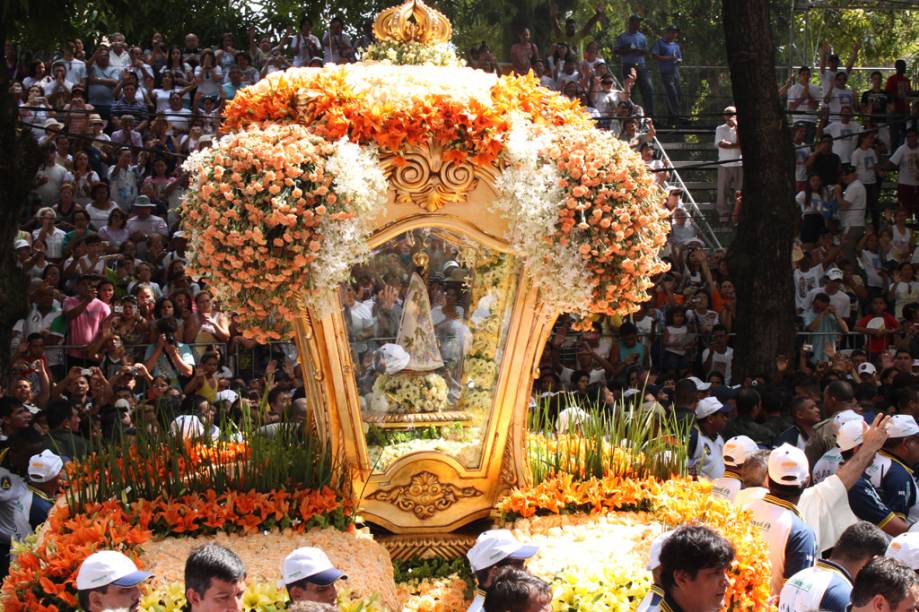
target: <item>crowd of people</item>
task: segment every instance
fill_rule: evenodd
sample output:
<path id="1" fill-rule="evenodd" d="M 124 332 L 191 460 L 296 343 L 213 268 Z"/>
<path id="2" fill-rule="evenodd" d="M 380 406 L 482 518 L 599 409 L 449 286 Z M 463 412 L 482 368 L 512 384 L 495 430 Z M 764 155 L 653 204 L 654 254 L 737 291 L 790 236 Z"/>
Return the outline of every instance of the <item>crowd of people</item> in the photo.
<path id="1" fill-rule="evenodd" d="M 594 30 L 613 27 L 600 9 L 585 24 L 560 19 L 553 4 L 551 14 L 555 45 L 544 55 L 524 28 L 510 51 L 510 70 L 535 73 L 544 85 L 582 102 L 602 128 L 616 131 L 639 152 L 667 190 L 673 229 L 663 254 L 672 269 L 655 280 L 652 299 L 624 321 L 604 320 L 585 333 L 571 333 L 571 320 L 563 316 L 550 337 L 533 394 L 534 403 L 548 402 L 558 414 L 596 404 L 610 409 L 625 399 L 652 411 L 671 411 L 692 429 L 688 441 L 691 472 L 715 481 L 715 491 L 750 507 L 769 542 L 777 598 L 813 597 L 817 581 L 831 591 L 847 580 L 851 591 L 832 600 L 860 610 L 882 600 L 893 609 L 919 597 L 915 576 L 919 548 L 909 529 L 919 517 L 913 468 L 919 463 L 919 284 L 915 216 L 919 208 L 919 150 L 914 93 L 902 59 L 891 76 L 872 75 L 872 88 L 858 95 L 846 84 L 850 70 L 823 44 L 818 84 L 807 66 L 782 87 L 793 128 L 800 221 L 792 265 L 799 330 L 796 354 L 777 356 L 774 372 L 735 377 L 732 343 L 737 306 L 725 251 L 707 249 L 654 147 L 652 66 L 664 84 L 668 124 L 682 122 L 679 28 L 671 25 L 650 45 L 639 16 L 630 16 L 612 51 L 619 65 L 612 68 L 600 56 Z M 62 464 L 139 428 L 169 428 L 177 417 L 194 416 L 202 432 L 214 429 L 216 403 L 268 399 L 265 423 L 301 420 L 308 407 L 292 345 L 259 346 L 245 339 L 203 281 L 185 275 L 186 242 L 176 210 L 188 183 L 180 162 L 219 135 L 222 107 L 240 88 L 287 67 L 356 61 L 369 35 L 350 36 L 339 17 L 319 37 L 307 17 L 277 41 L 250 30 L 243 45 L 229 33 L 209 47 L 191 32 L 171 46 L 158 34 L 136 46 L 117 33 L 89 49 L 78 39 L 25 64 L 21 50 L 6 44 L 6 68 L 22 121 L 42 147 L 42 164 L 35 178 L 30 219 L 24 221 L 13 243 L 18 265 L 27 280 L 29 312 L 13 329 L 12 368 L 0 407 L 0 547 L 36 528 L 56 493 Z M 685 527 L 662 543 L 648 610 L 714 610 L 733 551 L 723 538 L 703 528 Z M 495 568 L 470 551 L 470 564 L 483 591 L 479 603 L 486 610 L 536 610 L 545 604 L 546 586 L 523 571 L 520 551 L 499 536 L 511 568 Z M 391 336 L 391 312 L 408 288 L 383 277 L 360 277 L 342 291 L 346 322 L 374 337 Z M 220 598 L 236 598 L 246 570 L 231 552 L 212 545 L 190 557 L 185 579 L 192 609 L 217 585 Z M 735 109 L 728 106 L 713 141 L 719 151 L 717 208 L 723 219 L 736 219 L 742 206 L 742 164 Z M 87 610 L 122 606 L 142 579 L 120 558 L 84 562 Z M 430 286 L 436 326 L 473 316 L 459 286 L 451 289 L 446 255 L 440 284 Z M 484 44 L 465 54 L 471 68 L 501 69 Z M 885 199 L 882 184 L 896 173 L 896 194 Z M 878 558 L 886 552 L 912 569 Z M 641 106 L 631 96 L 637 85 Z"/>

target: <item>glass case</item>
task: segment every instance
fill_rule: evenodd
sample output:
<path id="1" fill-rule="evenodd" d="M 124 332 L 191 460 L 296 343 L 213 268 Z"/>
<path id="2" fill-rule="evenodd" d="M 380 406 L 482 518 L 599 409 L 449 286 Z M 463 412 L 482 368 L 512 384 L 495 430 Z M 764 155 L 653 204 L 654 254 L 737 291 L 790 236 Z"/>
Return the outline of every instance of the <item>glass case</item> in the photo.
<path id="1" fill-rule="evenodd" d="M 347 328 L 353 368 L 370 463 L 375 473 L 383 472 L 404 455 L 424 451 L 440 452 L 455 458 L 466 469 L 480 466 L 483 438 L 491 416 L 516 291 L 519 268 L 515 258 L 444 229 L 423 228 L 402 233 L 374 249 L 369 264 L 353 268 L 350 283 L 340 288 L 342 311 Z"/>

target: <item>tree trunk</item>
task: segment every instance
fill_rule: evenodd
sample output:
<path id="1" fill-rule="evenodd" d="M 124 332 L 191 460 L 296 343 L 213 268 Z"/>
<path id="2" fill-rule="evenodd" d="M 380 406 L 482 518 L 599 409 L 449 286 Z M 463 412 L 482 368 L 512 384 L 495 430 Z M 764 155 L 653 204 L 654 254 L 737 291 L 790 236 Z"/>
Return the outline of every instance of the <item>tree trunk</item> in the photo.
<path id="1" fill-rule="evenodd" d="M 5 385 L 9 373 L 10 343 L 12 328 L 16 321 L 27 314 L 27 293 L 29 280 L 16 265 L 13 244 L 19 225 L 30 210 L 29 195 L 33 178 L 39 166 L 40 158 L 37 145 L 30 131 L 17 126 L 18 109 L 14 97 L 10 95 L 7 71 L 0 72 L 0 151 L 4 152 L 0 157 L 0 385 Z M 0 46 L 5 40 L 4 34 L 0 30 Z"/>
<path id="2" fill-rule="evenodd" d="M 737 314 L 735 324 L 735 380 L 749 375 L 773 373 L 777 354 L 793 357 L 794 337 L 794 302 L 791 256 L 795 225 L 793 148 L 777 91 L 775 67 L 775 50 L 769 22 L 769 0 L 722 0 L 724 28 L 733 94 L 738 112 L 739 135 L 743 157 L 743 204 L 738 231 L 728 254 L 730 272 L 737 294 Z"/>

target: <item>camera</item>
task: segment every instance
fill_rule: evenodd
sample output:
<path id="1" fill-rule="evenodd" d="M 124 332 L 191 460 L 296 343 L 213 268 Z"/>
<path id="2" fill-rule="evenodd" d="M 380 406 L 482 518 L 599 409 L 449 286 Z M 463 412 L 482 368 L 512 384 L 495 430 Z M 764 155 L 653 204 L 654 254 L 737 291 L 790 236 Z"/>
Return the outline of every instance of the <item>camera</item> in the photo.
<path id="1" fill-rule="evenodd" d="M 177 343 L 176 339 L 173 333 L 166 333 L 165 336 L 166 343 L 175 346 Z"/>
<path id="2" fill-rule="evenodd" d="M 92 374 L 92 370 L 87 368 L 83 368 L 80 372 L 82 376 L 91 376 Z"/>

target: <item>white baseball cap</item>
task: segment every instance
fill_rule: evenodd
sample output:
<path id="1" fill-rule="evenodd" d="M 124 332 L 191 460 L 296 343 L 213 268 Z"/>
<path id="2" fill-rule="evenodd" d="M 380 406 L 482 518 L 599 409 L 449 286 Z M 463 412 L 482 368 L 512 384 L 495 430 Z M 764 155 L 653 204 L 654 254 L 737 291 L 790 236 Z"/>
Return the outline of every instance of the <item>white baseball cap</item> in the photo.
<path id="1" fill-rule="evenodd" d="M 903 563 L 915 571 L 919 571 L 919 533 L 915 532 L 905 532 L 895 537 L 888 546 L 885 556 L 894 559 Z"/>
<path id="2" fill-rule="evenodd" d="M 809 464 L 804 451 L 792 445 L 785 443 L 771 452 L 768 459 L 768 477 L 777 484 L 795 486 L 804 486 L 807 482 L 809 471 Z"/>
<path id="3" fill-rule="evenodd" d="M 857 373 L 860 375 L 864 374 L 873 375 L 877 372 L 876 367 L 872 363 L 868 362 L 863 362 L 865 363 L 860 364 L 857 369 Z"/>
<path id="4" fill-rule="evenodd" d="M 704 382 L 699 378 L 695 376 L 690 376 L 692 377 L 688 377 L 688 380 L 692 381 L 696 387 L 697 391 L 703 391 L 708 390 L 711 386 L 711 382 Z"/>
<path id="5" fill-rule="evenodd" d="M 832 268 L 826 273 L 826 277 L 831 280 L 842 280 L 844 276 L 843 271 L 838 268 Z"/>
<path id="6" fill-rule="evenodd" d="M 660 565 L 660 557 L 661 551 L 668 538 L 672 535 L 675 530 L 669 530 L 657 536 L 652 542 L 650 548 L 648 565 L 646 569 L 651 572 Z"/>
<path id="7" fill-rule="evenodd" d="M 488 568 L 505 559 L 526 559 L 533 556 L 538 550 L 537 546 L 520 543 L 508 529 L 497 529 L 486 531 L 479 535 L 474 546 L 466 553 L 473 573 Z"/>
<path id="8" fill-rule="evenodd" d="M 886 429 L 889 438 L 904 438 L 913 436 L 919 434 L 919 426 L 913 416 L 900 414 L 891 417 Z"/>
<path id="9" fill-rule="evenodd" d="M 724 406 L 716 397 L 706 397 L 699 401 L 695 410 L 695 415 L 697 419 L 703 419 L 719 412 L 730 412 L 729 408 Z"/>
<path id="10" fill-rule="evenodd" d="M 590 415 L 584 410 L 576 406 L 570 406 L 559 413 L 556 423 L 556 429 L 558 433 L 566 433 L 590 421 Z"/>
<path id="11" fill-rule="evenodd" d="M 180 415 L 174 419 L 170 426 L 170 430 L 173 435 L 181 436 L 184 440 L 204 436 L 204 426 L 198 417 L 194 415 Z"/>
<path id="12" fill-rule="evenodd" d="M 290 553 L 282 562 L 282 580 L 278 582 L 278 587 L 284 587 L 307 578 L 309 582 L 319 585 L 328 585 L 341 578 L 347 578 L 344 572 L 334 567 L 327 555 L 320 548 L 310 547 L 301 547 Z"/>
<path id="13" fill-rule="evenodd" d="M 95 589 L 112 584 L 122 587 L 132 587 L 150 578 L 152 574 L 139 570 L 132 560 L 120 552 L 109 550 L 104 550 L 92 554 L 85 559 L 80 566 L 76 580 L 77 589 L 81 591 Z"/>
<path id="14" fill-rule="evenodd" d="M 836 443 L 841 451 L 848 451 L 862 444 L 864 440 L 864 434 L 869 428 L 868 424 L 862 419 L 858 419 L 848 421 L 840 426 L 836 434 Z"/>
<path id="15" fill-rule="evenodd" d="M 739 467 L 753 454 L 758 451 L 759 447 L 755 441 L 748 437 L 743 435 L 731 437 L 725 444 L 722 453 L 724 464 L 729 467 Z"/>
<path id="16" fill-rule="evenodd" d="M 862 416 L 850 409 L 846 409 L 835 414 L 831 426 L 834 432 L 838 432 L 841 426 L 848 422 L 856 420 L 864 420 Z"/>
<path id="17" fill-rule="evenodd" d="M 225 401 L 231 405 L 239 399 L 239 394 L 229 388 L 224 390 L 220 391 L 216 394 L 216 402 Z"/>
<path id="18" fill-rule="evenodd" d="M 30 480 L 35 483 L 45 483 L 50 481 L 59 475 L 63 467 L 63 462 L 61 457 L 49 450 L 44 450 L 39 454 L 32 456 L 29 461 L 28 474 Z"/>

